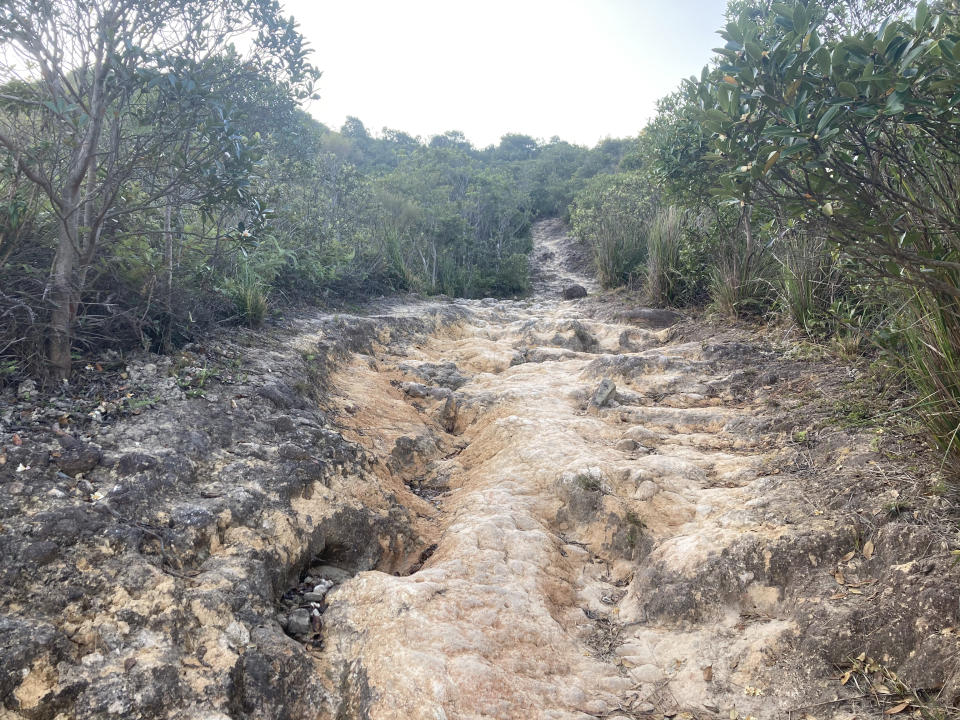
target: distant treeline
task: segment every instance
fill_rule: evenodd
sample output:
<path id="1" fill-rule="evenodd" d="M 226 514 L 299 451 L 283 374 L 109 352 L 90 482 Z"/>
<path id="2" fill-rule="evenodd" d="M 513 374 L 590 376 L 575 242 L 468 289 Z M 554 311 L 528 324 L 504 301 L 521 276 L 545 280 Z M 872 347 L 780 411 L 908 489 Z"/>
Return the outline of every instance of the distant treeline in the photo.
<path id="1" fill-rule="evenodd" d="M 255 325 L 285 303 L 323 300 L 337 302 L 404 290 L 460 296 L 513 295 L 527 291 L 531 222 L 540 217 L 566 214 L 572 199 L 591 177 L 617 171 L 636 142 L 611 139 L 590 150 L 555 139 L 545 142 L 523 135 L 506 135 L 498 145 L 477 150 L 457 131 L 422 140 L 393 129 L 371 134 L 353 117 L 336 133 L 310 118 L 298 105 L 312 96 L 316 75 L 303 37 L 274 0 L 117 0 L 105 2 L 11 0 L 0 12 L 0 42 L 8 52 L 0 61 L 0 382 L 40 373 L 62 380 L 94 350 L 137 347 L 168 351 L 224 321 Z M 254 51 L 243 57 L 229 43 L 237 37 L 256 37 Z"/>

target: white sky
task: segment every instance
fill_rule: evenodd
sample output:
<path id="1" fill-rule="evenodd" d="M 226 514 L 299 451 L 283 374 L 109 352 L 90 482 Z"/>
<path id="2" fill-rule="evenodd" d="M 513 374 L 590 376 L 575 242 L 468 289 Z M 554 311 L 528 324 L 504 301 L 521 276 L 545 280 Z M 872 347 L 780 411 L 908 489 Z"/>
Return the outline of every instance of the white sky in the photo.
<path id="1" fill-rule="evenodd" d="M 678 86 L 682 78 L 699 72 L 721 40 L 715 33 L 722 25 L 725 0 L 560 0 L 282 0 L 287 14 L 294 14 L 314 50 L 313 62 L 324 72 L 319 85 L 321 100 L 308 107 L 314 117 L 337 130 L 348 114 L 360 118 L 370 132 L 378 134 L 384 126 L 427 137 L 449 130 L 460 130 L 479 148 L 498 141 L 505 132 L 525 133 L 545 140 L 555 135 L 571 142 L 592 146 L 605 136 L 620 137 L 636 134 L 655 111 L 655 100 Z"/>

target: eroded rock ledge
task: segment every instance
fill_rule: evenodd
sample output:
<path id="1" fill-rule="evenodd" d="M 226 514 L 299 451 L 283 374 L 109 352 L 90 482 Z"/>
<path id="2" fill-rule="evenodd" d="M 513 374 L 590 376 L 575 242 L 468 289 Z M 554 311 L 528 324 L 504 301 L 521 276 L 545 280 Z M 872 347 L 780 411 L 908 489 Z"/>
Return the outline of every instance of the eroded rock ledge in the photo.
<path id="1" fill-rule="evenodd" d="M 227 333 L 183 355 L 214 374 L 199 391 L 177 381 L 181 367 L 140 361 L 129 364 L 130 384 L 152 401 L 141 414 L 114 421 L 97 419 L 62 429 L 8 415 L 0 503 L 0 716 L 32 718 L 303 718 L 343 713 L 316 664 L 322 622 L 303 632 L 290 617 L 302 604 L 308 614 L 325 609 L 323 598 L 296 592 L 309 579 L 323 591 L 323 570 L 338 583 L 360 571 L 406 572 L 430 545 L 421 538 L 422 521 L 397 495 L 410 493 L 360 446 L 344 437 L 322 408 L 328 374 L 346 360 L 388 342 L 396 347 L 459 320 L 464 313 L 455 307 L 435 305 L 421 312 L 385 317 L 330 317 L 300 320 L 272 332 Z"/>

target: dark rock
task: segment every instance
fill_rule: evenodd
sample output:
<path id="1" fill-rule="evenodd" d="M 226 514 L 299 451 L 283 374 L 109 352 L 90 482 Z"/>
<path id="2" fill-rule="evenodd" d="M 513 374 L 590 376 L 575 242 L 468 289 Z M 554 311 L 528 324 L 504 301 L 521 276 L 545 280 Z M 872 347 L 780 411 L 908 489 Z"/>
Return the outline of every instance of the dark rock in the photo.
<path id="1" fill-rule="evenodd" d="M 332 584 L 340 584 L 348 580 L 352 577 L 352 573 L 341 568 L 329 565 L 311 566 L 311 573 L 314 577 Z"/>
<path id="2" fill-rule="evenodd" d="M 193 482 L 196 476 L 196 463 L 188 457 L 173 453 L 163 457 L 161 463 L 161 469 L 164 475 L 169 479 L 178 482 Z"/>
<path id="3" fill-rule="evenodd" d="M 70 641 L 51 625 L 33 619 L 27 620 L 12 616 L 0 615 L 0 707 L 17 708 L 17 702 L 13 697 L 13 691 L 18 687 L 26 673 L 37 658 L 47 655 L 52 665 L 69 656 L 71 649 Z"/>
<path id="4" fill-rule="evenodd" d="M 293 419 L 287 415 L 281 415 L 273 420 L 273 426 L 275 431 L 279 434 L 291 434 L 297 431 L 297 425 Z"/>
<path id="5" fill-rule="evenodd" d="M 596 376 L 612 375 L 630 379 L 636 376 L 657 372 L 692 372 L 696 371 L 696 366 L 684 358 L 673 357 L 656 354 L 650 355 L 626 355 L 602 356 L 592 362 L 584 369 L 585 373 Z"/>
<path id="6" fill-rule="evenodd" d="M 578 524 L 593 521 L 596 513 L 601 504 L 606 479 L 598 469 L 592 468 L 574 472 L 564 472 L 558 480 L 560 494 L 563 504 L 557 514 L 558 523 Z"/>
<path id="7" fill-rule="evenodd" d="M 278 449 L 278 453 L 281 458 L 296 461 L 304 461 L 309 460 L 313 457 L 307 450 L 293 443 L 282 443 Z"/>
<path id="8" fill-rule="evenodd" d="M 578 321 L 573 321 L 570 325 L 574 338 L 579 344 L 579 349 L 583 351 L 595 351 L 599 344 L 596 338 Z"/>
<path id="9" fill-rule="evenodd" d="M 127 672 L 108 675 L 83 691 L 72 705 L 71 717 L 88 718 L 121 717 L 142 720 L 159 720 L 168 716 L 168 708 L 179 703 L 182 693 L 178 668 L 170 663 L 150 667 L 133 664 Z"/>
<path id="10" fill-rule="evenodd" d="M 755 360 L 763 355 L 760 348 L 750 344 L 739 342 L 724 342 L 722 343 L 712 344 L 706 345 L 703 349 L 703 353 L 705 357 L 711 360 L 730 361 L 735 361 L 739 363 L 743 363 L 750 360 Z"/>
<path id="11" fill-rule="evenodd" d="M 430 390 L 427 386 L 420 383 L 410 382 L 403 382 L 400 386 L 404 393 L 410 397 L 419 399 L 430 397 Z"/>
<path id="12" fill-rule="evenodd" d="M 100 462 L 100 449 L 92 445 L 81 444 L 62 452 L 57 460 L 57 466 L 63 472 L 72 477 L 93 470 Z"/>
<path id="13" fill-rule="evenodd" d="M 289 635 L 299 638 L 304 638 L 309 637 L 312 632 L 311 614 L 309 610 L 305 609 L 298 609 L 291 612 L 287 619 L 286 630 Z"/>
<path id="14" fill-rule="evenodd" d="M 613 398 L 616 392 L 616 385 L 610 378 L 604 378 L 600 383 L 596 389 L 591 400 L 592 407 L 603 407 L 609 404 Z"/>
<path id="15" fill-rule="evenodd" d="M 59 547 L 56 542 L 48 541 L 42 541 L 33 543 L 25 548 L 23 552 L 23 557 L 24 561 L 33 563 L 37 565 L 44 565 L 49 563 L 55 559 L 59 553 Z"/>
<path id="16" fill-rule="evenodd" d="M 642 328 L 654 330 L 664 329 L 677 323 L 683 317 L 678 313 L 673 310 L 645 308 L 637 308 L 616 313 L 615 320 L 630 322 Z"/>
<path id="17" fill-rule="evenodd" d="M 407 396 L 414 398 L 433 398 L 437 399 L 448 398 L 451 396 L 451 389 L 444 387 L 432 387 L 420 383 L 408 382 L 401 382 L 400 387 Z"/>
<path id="18" fill-rule="evenodd" d="M 262 386 L 257 389 L 257 394 L 273 403 L 276 408 L 282 410 L 289 410 L 295 408 L 302 408 L 306 407 L 306 400 L 301 396 L 287 384 L 282 382 L 276 382 Z"/>
<path id="19" fill-rule="evenodd" d="M 443 407 L 440 412 L 438 420 L 446 432 L 451 433 L 455 432 L 459 406 L 454 396 L 450 395 L 446 400 Z"/>
<path id="20" fill-rule="evenodd" d="M 608 530 L 607 535 L 610 539 L 604 546 L 604 550 L 616 557 L 637 562 L 650 553 L 653 547 L 653 540 L 645 532 L 644 525 L 640 519 L 628 514 L 625 518 L 611 512 L 607 518 L 606 522 Z"/>
<path id="21" fill-rule="evenodd" d="M 28 447 L 26 445 L 19 447 L 9 447 L 6 449 L 7 461 L 13 467 L 22 464 L 27 467 L 36 469 L 45 467 L 50 461 L 50 454 L 49 450 L 42 448 Z"/>
<path id="22" fill-rule="evenodd" d="M 88 537 L 102 530 L 105 520 L 91 506 L 84 504 L 74 506 L 69 506 L 35 514 L 32 519 L 35 528 L 33 534 L 34 540 L 42 540 L 53 541 L 61 546 L 72 545 L 82 537 Z"/>
<path id="23" fill-rule="evenodd" d="M 240 657 L 231 674 L 233 685 L 230 707 L 232 717 L 262 720 L 297 720 L 335 714 L 331 710 L 331 702 L 312 659 L 300 645 L 273 627 L 261 626 L 251 630 L 251 647 Z M 362 717 L 355 715 L 343 715 L 340 717 Z"/>
<path id="24" fill-rule="evenodd" d="M 460 373 L 456 365 L 451 363 L 424 363 L 415 367 L 401 366 L 401 369 L 412 373 L 429 384 L 455 390 L 459 389 L 469 381 L 468 377 Z"/>
<path id="25" fill-rule="evenodd" d="M 551 345 L 568 349 L 577 352 L 596 352 L 598 348 L 599 344 L 597 340 L 581 322 L 577 321 L 571 321 L 561 328 L 561 332 L 558 332 L 550 341 Z"/>
<path id="26" fill-rule="evenodd" d="M 770 386 L 779 382 L 781 378 L 777 370 L 771 370 L 760 375 L 757 380 L 757 384 L 763 386 Z"/>
<path id="27" fill-rule="evenodd" d="M 129 453 L 124 455 L 117 461 L 116 466 L 118 473 L 125 476 L 130 475 L 156 467 L 159 463 L 158 458 L 148 455 L 140 453 Z"/>
<path id="28" fill-rule="evenodd" d="M 176 447 L 178 451 L 190 457 L 197 458 L 203 457 L 211 451 L 212 447 L 211 439 L 210 435 L 202 431 L 190 429 L 182 431 L 171 443 L 171 447 Z M 222 447 L 229 445 L 229 431 L 226 431 L 227 438 L 219 443 Z"/>
<path id="29" fill-rule="evenodd" d="M 427 435 L 420 435 L 415 438 L 404 436 L 398 437 L 390 456 L 390 468 L 396 472 L 403 470 L 415 464 L 418 460 L 425 460 L 438 452 L 436 441 Z"/>
<path id="30" fill-rule="evenodd" d="M 574 284 L 566 287 L 563 289 L 562 294 L 563 299 L 570 300 L 582 298 L 586 297 L 588 293 L 584 287 L 578 284 Z"/>

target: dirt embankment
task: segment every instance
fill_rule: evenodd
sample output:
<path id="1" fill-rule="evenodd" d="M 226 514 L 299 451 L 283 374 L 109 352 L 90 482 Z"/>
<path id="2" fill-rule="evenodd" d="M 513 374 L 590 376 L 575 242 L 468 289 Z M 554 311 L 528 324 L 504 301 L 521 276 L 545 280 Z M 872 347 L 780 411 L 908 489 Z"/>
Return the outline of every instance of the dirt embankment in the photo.
<path id="1" fill-rule="evenodd" d="M 525 301 L 392 302 L 357 316 L 301 318 L 271 332 L 226 334 L 170 364 L 139 362 L 124 369 L 135 398 L 149 397 L 135 416 L 111 420 L 109 403 L 79 423 L 21 397 L 3 417 L 0 638 L 0 718 L 388 718 L 881 717 L 884 710 L 956 705 L 960 694 L 956 508 L 909 442 L 837 409 L 867 379 L 862 370 L 807 356 L 754 330 L 718 328 L 609 297 L 564 301 L 559 294 L 571 282 L 595 289 L 568 259 L 569 242 L 556 222 L 536 227 L 536 295 Z"/>

